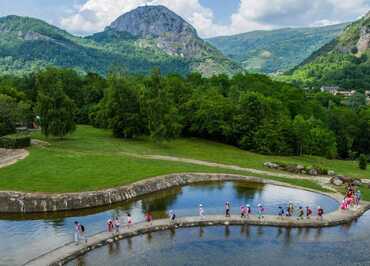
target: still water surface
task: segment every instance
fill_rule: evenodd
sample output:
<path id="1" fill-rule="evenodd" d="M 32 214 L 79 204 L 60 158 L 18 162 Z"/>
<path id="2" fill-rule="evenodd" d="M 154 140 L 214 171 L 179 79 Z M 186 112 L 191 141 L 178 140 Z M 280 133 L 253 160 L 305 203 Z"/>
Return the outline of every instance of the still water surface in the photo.
<path id="1" fill-rule="evenodd" d="M 370 211 L 351 225 L 317 229 L 293 229 L 270 227 L 244 226 L 189 228 L 173 231 L 157 232 L 128 239 L 97 249 L 78 259 L 67 264 L 69 266 L 83 266 L 144 265 L 159 266 L 182 265 L 227 266 L 236 265 L 301 265 L 314 266 L 359 265 L 370 265 Z"/>
<path id="2" fill-rule="evenodd" d="M 229 182 L 217 183 L 204 183 L 175 188 L 151 194 L 127 203 L 113 206 L 108 209 L 100 208 L 74 212 L 69 212 L 54 214 L 17 216 L 0 216 L 0 266 L 6 266 L 19 265 L 32 258 L 73 240 L 73 223 L 78 219 L 85 227 L 87 236 L 105 230 L 105 222 L 109 218 L 118 216 L 122 217 L 122 221 L 126 221 L 125 217 L 127 212 L 131 213 L 135 222 L 143 221 L 145 213 L 150 210 L 155 218 L 165 218 L 169 210 L 174 210 L 178 216 L 190 216 L 197 215 L 199 202 L 204 205 L 205 214 L 223 214 L 225 201 L 230 201 L 232 205 L 231 213 L 238 213 L 240 204 L 250 204 L 254 207 L 260 202 L 264 204 L 267 213 L 276 214 L 278 205 L 286 206 L 289 201 L 293 201 L 297 205 L 316 207 L 320 204 L 327 212 L 334 211 L 337 207 L 336 201 L 328 197 L 311 192 L 271 185 L 265 185 L 241 182 Z M 166 245 L 172 246 L 171 242 L 166 242 L 166 235 L 175 240 L 182 235 L 197 234 L 195 229 L 177 231 L 175 239 L 169 233 L 157 234 L 155 243 L 159 243 L 156 247 L 143 243 L 147 246 L 141 250 L 160 250 L 166 252 Z M 188 242 L 193 239 L 198 246 L 198 252 L 195 248 L 194 253 L 201 252 L 209 254 L 207 250 L 201 250 L 206 243 L 189 236 Z M 221 228 L 205 229 L 208 233 L 204 235 L 219 237 L 219 232 L 225 230 Z M 184 248 L 188 244 L 183 240 L 176 240 L 176 243 L 183 243 L 182 249 L 189 250 L 190 247 Z M 144 261 L 136 263 L 134 259 L 130 265 L 143 265 Z M 88 265 L 103 265 L 101 264 L 91 264 L 92 260 L 87 257 Z M 113 260 L 111 265 L 121 265 L 126 263 L 121 261 L 116 264 Z M 238 227 L 230 228 L 230 232 L 239 231 Z M 146 239 L 146 237 L 132 239 L 135 243 L 141 239 Z M 152 257 L 150 252 L 143 255 Z M 280 240 L 272 238 L 273 243 Z M 267 232 L 272 229 L 261 229 Z M 165 256 L 173 256 L 168 252 Z M 127 249 L 122 248 L 118 253 Z M 163 237 L 163 241 L 157 240 Z M 125 242 L 121 243 L 124 248 Z"/>

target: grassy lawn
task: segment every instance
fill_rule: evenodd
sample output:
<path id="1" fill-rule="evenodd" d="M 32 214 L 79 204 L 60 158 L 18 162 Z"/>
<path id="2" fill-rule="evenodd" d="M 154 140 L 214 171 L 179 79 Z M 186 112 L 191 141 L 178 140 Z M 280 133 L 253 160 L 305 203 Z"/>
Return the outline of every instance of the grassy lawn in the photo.
<path id="1" fill-rule="evenodd" d="M 360 171 L 354 162 L 344 161 L 331 161 L 315 157 L 273 157 L 260 155 L 240 150 L 233 147 L 213 142 L 196 139 L 180 139 L 166 144 L 156 144 L 147 139 L 128 141 L 112 138 L 110 131 L 102 130 L 80 125 L 75 133 L 64 140 L 55 139 L 51 138 L 47 140 L 51 145 L 47 147 L 30 147 L 30 156 L 14 165 L 0 169 L 0 190 L 59 192 L 88 191 L 113 187 L 130 183 L 149 177 L 172 173 L 187 172 L 241 173 L 248 176 L 248 173 L 177 162 L 172 162 L 140 159 L 124 154 L 125 153 L 171 155 L 230 164 L 235 164 L 246 167 L 264 169 L 263 163 L 267 161 L 280 161 L 319 165 L 333 169 L 342 174 L 365 177 L 370 176 L 370 171 Z M 268 178 L 300 186 L 323 190 L 317 183 L 304 180 L 292 180 L 275 177 Z M 34 133 L 34 138 L 45 139 L 38 133 Z"/>
<path id="2" fill-rule="evenodd" d="M 80 126 L 74 135 L 63 141 L 53 141 L 53 146 L 63 149 L 72 149 L 78 151 L 89 152 L 94 152 L 98 151 L 102 153 L 126 152 L 139 154 L 164 155 L 197 159 L 229 164 L 235 164 L 244 167 L 268 170 L 262 164 L 268 161 L 277 161 L 281 162 L 302 164 L 306 166 L 318 166 L 334 170 L 339 174 L 353 177 L 370 178 L 370 169 L 366 170 L 359 169 L 357 161 L 329 160 L 321 157 L 309 156 L 296 157 L 292 156 L 288 157 L 284 156 L 271 156 L 263 155 L 241 150 L 235 147 L 219 143 L 195 138 L 187 139 L 180 139 L 166 143 L 158 144 L 151 141 L 147 138 L 136 140 L 125 140 L 117 139 L 112 137 L 110 131 L 92 128 L 87 126 Z M 39 134 L 37 137 L 42 138 Z"/>

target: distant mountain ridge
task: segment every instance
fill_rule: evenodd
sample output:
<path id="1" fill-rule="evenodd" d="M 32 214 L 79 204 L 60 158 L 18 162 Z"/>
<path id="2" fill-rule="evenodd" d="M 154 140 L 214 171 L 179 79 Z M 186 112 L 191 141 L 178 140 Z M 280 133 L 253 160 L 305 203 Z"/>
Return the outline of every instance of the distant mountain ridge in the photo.
<path id="1" fill-rule="evenodd" d="M 301 63 L 314 52 L 337 37 L 342 31 L 347 24 L 340 24 L 331 26 L 307 28 L 289 28 L 267 31 L 256 31 L 235 35 L 211 38 L 206 40 L 221 51 L 227 56 L 236 62 L 240 63 L 248 71 L 258 72 L 270 74 L 288 71 L 290 69 Z"/>
<path id="2" fill-rule="evenodd" d="M 83 72 L 97 72 L 104 75 L 113 67 L 118 66 L 132 73 L 147 74 L 155 67 L 159 67 L 164 73 L 173 73 L 186 74 L 196 70 L 206 76 L 222 73 L 234 74 L 242 70 L 240 66 L 227 58 L 220 52 L 199 38 L 194 28 L 180 17 L 165 7 L 161 6 L 144 6 L 122 15 L 102 32 L 84 38 L 75 36 L 41 20 L 27 17 L 9 16 L 0 18 L 0 73 L 7 74 L 20 74 L 34 71 L 50 65 L 75 68 Z"/>
<path id="3" fill-rule="evenodd" d="M 370 11 L 359 20 L 347 26 L 341 34 L 335 39 L 314 53 L 301 64 L 292 70 L 288 75 L 284 77 L 285 80 L 294 82 L 306 87 L 337 86 L 347 89 L 354 89 L 362 91 L 370 89 Z"/>

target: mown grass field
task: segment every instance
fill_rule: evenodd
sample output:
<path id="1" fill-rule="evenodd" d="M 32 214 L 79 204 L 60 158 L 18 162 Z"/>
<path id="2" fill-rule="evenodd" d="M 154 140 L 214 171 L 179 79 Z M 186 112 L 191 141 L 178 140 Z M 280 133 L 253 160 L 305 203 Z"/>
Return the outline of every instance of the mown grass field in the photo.
<path id="1" fill-rule="evenodd" d="M 52 138 L 46 139 L 37 132 L 32 137 L 48 141 L 51 145 L 46 147 L 36 146 L 31 147 L 29 157 L 11 166 L 0 169 L 0 190 L 56 192 L 64 192 L 87 191 L 108 188 L 131 183 L 149 177 L 172 173 L 187 172 L 242 173 L 236 171 L 178 162 L 151 160 L 134 157 L 128 154 L 153 155 L 165 155 L 196 159 L 229 164 L 234 164 L 239 166 L 266 170 L 262 163 L 269 161 L 278 161 L 290 163 L 300 163 L 306 165 L 315 165 L 332 169 L 341 174 L 365 178 L 370 176 L 370 170 L 365 171 L 358 169 L 356 162 L 347 161 L 331 160 L 315 157 L 292 157 L 266 156 L 244 151 L 231 146 L 198 139 L 181 139 L 166 143 L 158 144 L 151 141 L 147 138 L 131 141 L 123 140 L 114 138 L 109 131 L 85 126 L 79 126 L 76 132 L 67 138 L 62 140 Z M 276 180 L 296 185 L 323 190 L 317 183 L 304 180 L 291 180 L 283 178 L 268 177 Z M 247 171 L 241 174 L 248 175 Z"/>

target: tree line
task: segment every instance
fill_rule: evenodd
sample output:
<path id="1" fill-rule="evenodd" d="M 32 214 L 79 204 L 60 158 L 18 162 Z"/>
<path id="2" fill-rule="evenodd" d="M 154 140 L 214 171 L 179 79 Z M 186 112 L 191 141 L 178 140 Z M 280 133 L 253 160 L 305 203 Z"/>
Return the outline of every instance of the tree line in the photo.
<path id="1" fill-rule="evenodd" d="M 232 77 L 221 75 L 205 78 L 195 73 L 186 76 L 174 75 L 163 75 L 157 70 L 146 76 L 128 74 L 117 71 L 104 77 L 91 73 L 82 75 L 70 69 L 48 68 L 40 72 L 21 77 L 7 76 L 0 78 L 0 135 L 13 133 L 17 124 L 29 124 L 38 120 L 44 134 L 62 137 L 74 130 L 76 124 L 88 124 L 101 128 L 109 128 L 117 138 L 135 138 L 148 135 L 156 141 L 166 141 L 180 137 L 199 137 L 229 144 L 248 150 L 266 154 L 297 155 L 315 155 L 341 159 L 356 158 L 361 154 L 370 155 L 370 108 L 364 103 L 355 99 L 345 102 L 339 97 L 317 91 L 305 91 L 286 83 L 275 81 L 264 75 L 252 74 L 238 74 Z"/>

